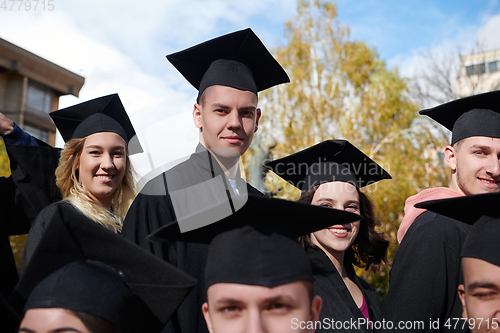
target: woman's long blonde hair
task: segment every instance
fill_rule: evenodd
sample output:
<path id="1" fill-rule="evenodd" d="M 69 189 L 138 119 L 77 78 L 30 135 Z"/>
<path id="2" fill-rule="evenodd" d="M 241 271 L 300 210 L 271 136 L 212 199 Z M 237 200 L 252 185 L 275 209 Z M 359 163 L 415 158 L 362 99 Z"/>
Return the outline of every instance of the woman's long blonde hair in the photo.
<path id="1" fill-rule="evenodd" d="M 56 178 L 56 185 L 60 189 L 63 199 L 68 201 L 85 215 L 89 218 L 109 229 L 120 232 L 126 214 L 136 195 L 133 176 L 134 172 L 128 156 L 128 146 L 126 149 L 126 169 L 124 177 L 121 183 L 113 194 L 111 202 L 111 211 L 99 205 L 90 197 L 85 189 L 79 181 L 78 166 L 85 142 L 85 138 L 73 139 L 66 143 L 65 148 L 62 150 L 58 166 L 55 172 Z"/>

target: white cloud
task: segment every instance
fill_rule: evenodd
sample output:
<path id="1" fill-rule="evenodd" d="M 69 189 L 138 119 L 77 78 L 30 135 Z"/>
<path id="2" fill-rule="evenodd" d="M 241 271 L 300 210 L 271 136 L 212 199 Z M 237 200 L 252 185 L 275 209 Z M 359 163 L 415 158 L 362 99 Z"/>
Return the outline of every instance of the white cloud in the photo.
<path id="1" fill-rule="evenodd" d="M 107 1 L 93 0 L 79 1 L 69 0 L 64 2 L 54 1 L 54 11 L 0 11 L 0 37 L 5 39 L 42 57 L 85 77 L 85 84 L 80 93 L 80 98 L 65 96 L 60 99 L 60 109 L 111 93 L 118 93 L 141 140 L 148 140 L 142 145 L 148 147 L 151 155 L 143 154 L 133 159 L 141 174 L 148 173 L 152 161 L 155 168 L 164 163 L 189 155 L 198 142 L 198 132 L 191 119 L 191 113 L 197 92 L 166 60 L 165 55 L 227 32 L 252 26 L 265 42 L 275 43 L 277 35 L 258 22 L 265 21 L 282 26 L 283 21 L 292 16 L 295 9 L 295 3 L 276 0 L 258 0 L 250 2 L 240 2 L 216 0 L 177 0 L 144 2 L 112 0 Z M 60 137 L 57 145 L 63 146 Z"/>

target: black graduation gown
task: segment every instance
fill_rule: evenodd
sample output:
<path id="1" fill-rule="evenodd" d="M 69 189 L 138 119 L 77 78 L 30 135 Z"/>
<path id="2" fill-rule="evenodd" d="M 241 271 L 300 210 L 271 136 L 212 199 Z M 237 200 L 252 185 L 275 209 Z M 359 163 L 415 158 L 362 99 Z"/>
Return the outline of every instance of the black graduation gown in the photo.
<path id="1" fill-rule="evenodd" d="M 331 261 L 323 251 L 319 249 L 308 248 L 306 251 L 311 261 L 314 275 L 314 286 L 316 295 L 321 296 L 323 303 L 319 320 L 322 325 L 317 327 L 316 332 L 373 332 L 373 329 L 366 325 L 365 321 L 359 319 L 364 319 L 363 315 L 353 299 L 342 278 Z M 355 277 L 355 281 L 360 288 L 363 294 L 368 307 L 370 321 L 381 320 L 381 304 L 380 299 L 376 291 L 364 280 L 356 276 L 353 268 L 351 274 Z M 334 325 L 338 321 L 349 323 L 345 328 L 338 329 Z M 355 322 L 355 327 L 350 323 Z"/>
<path id="2" fill-rule="evenodd" d="M 47 226 L 57 212 L 57 205 L 65 205 L 71 207 L 70 209 L 72 209 L 81 214 L 76 208 L 66 201 L 60 201 L 49 205 L 43 209 L 42 209 L 33 222 L 29 231 L 25 246 L 23 252 L 21 269 L 21 273 L 24 272 L 31 258 L 36 247 L 40 241 L 44 234 Z"/>
<path id="3" fill-rule="evenodd" d="M 393 322 L 395 329 L 399 321 L 420 321 L 426 326 L 419 330 L 414 328 L 411 332 L 460 332 L 459 325 L 454 328 L 455 322 L 454 318 L 462 318 L 462 307 L 457 290 L 459 284 L 463 283 L 463 279 L 460 266 L 460 256 L 463 243 L 471 226 L 432 212 L 427 211 L 417 217 L 407 232 L 396 253 L 390 275 L 390 287 L 382 308 L 384 318 Z M 451 318 L 451 329 L 444 326 L 449 318 Z M 431 320 L 434 324 L 439 321 L 438 328 L 434 329 L 430 324 Z"/>
<path id="4" fill-rule="evenodd" d="M 33 221 L 41 210 L 52 203 L 61 200 L 61 195 L 59 190 L 55 184 L 55 170 L 59 164 L 60 149 L 52 147 L 42 142 L 37 140 L 39 146 L 22 146 L 6 144 L 6 149 L 10 160 L 11 176 L 15 184 L 17 190 L 16 195 L 16 200 L 23 208 L 30 221 Z"/>
<path id="5" fill-rule="evenodd" d="M 197 279 L 198 283 L 191 291 L 167 325 L 164 332 L 178 332 L 189 333 L 208 332 L 201 308 L 206 299 L 204 280 L 204 273 L 208 250 L 208 244 L 202 244 L 178 241 L 173 241 L 162 243 L 153 243 L 146 240 L 147 236 L 164 225 L 176 219 L 171 197 L 172 193 L 193 187 L 197 188 L 196 194 L 190 198 L 193 205 L 207 206 L 221 198 L 232 195 L 233 191 L 219 164 L 214 158 L 202 145 L 198 145 L 195 153 L 186 161 L 161 174 L 148 182 L 135 199 L 126 216 L 122 231 L 122 235 L 152 253 L 162 258 Z M 241 193 L 245 186 L 248 194 L 263 194 L 239 178 L 236 183 Z M 203 186 L 218 176 L 220 181 L 218 194 L 211 185 Z"/>
<path id="6" fill-rule="evenodd" d="M 29 230 L 30 226 L 30 222 L 23 209 L 16 201 L 16 197 L 19 199 L 17 191 L 12 178 L 0 177 L 0 264 L 2 268 L 2 283 L 0 283 L 0 296 L 7 299 L 14 288 L 18 280 L 18 274 L 8 236 L 26 234 Z"/>

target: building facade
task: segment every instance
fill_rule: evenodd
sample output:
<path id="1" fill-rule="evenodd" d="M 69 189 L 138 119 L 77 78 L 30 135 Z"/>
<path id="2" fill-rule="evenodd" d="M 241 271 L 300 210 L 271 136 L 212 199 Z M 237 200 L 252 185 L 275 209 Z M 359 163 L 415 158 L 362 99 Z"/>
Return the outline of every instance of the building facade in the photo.
<path id="1" fill-rule="evenodd" d="M 48 113 L 59 109 L 59 97 L 70 94 L 78 97 L 85 79 L 81 76 L 70 71 L 0 38 L 0 112 L 16 122 L 21 128 L 33 136 L 52 145 L 56 144 L 55 139 L 56 128 Z"/>
<path id="2" fill-rule="evenodd" d="M 456 92 L 459 97 L 465 97 L 471 95 L 500 89 L 500 49 L 491 51 L 476 53 L 461 57 L 461 61 L 460 74 L 456 81 Z"/>

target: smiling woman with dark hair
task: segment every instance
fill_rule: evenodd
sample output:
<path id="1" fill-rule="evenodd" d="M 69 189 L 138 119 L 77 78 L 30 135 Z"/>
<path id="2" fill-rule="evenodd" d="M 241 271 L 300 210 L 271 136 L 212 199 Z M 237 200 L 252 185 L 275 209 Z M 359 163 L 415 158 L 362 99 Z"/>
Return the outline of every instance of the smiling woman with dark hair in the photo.
<path id="1" fill-rule="evenodd" d="M 370 285 L 356 275 L 353 265 L 377 272 L 384 263 L 388 265 L 387 251 L 389 243 L 385 235 L 374 230 L 380 224 L 375 217 L 372 203 L 360 188 L 383 179 L 391 179 L 390 175 L 377 164 L 355 147 L 345 140 L 328 140 L 292 155 L 267 163 L 268 167 L 292 185 L 300 187 L 302 194 L 298 201 L 351 212 L 362 216 L 359 221 L 348 223 L 333 223 L 330 227 L 312 233 L 300 239 L 313 265 L 315 291 L 325 300 L 320 316 L 320 321 L 324 324 L 317 332 L 327 331 L 338 327 L 325 325 L 326 322 L 332 325 L 331 320 L 342 321 L 354 319 L 355 323 L 366 323 L 358 328 L 362 331 L 369 331 L 373 329 L 366 322 L 381 319 L 381 304 L 378 295 Z M 346 332 L 354 331 L 355 327 L 343 327 Z"/>

